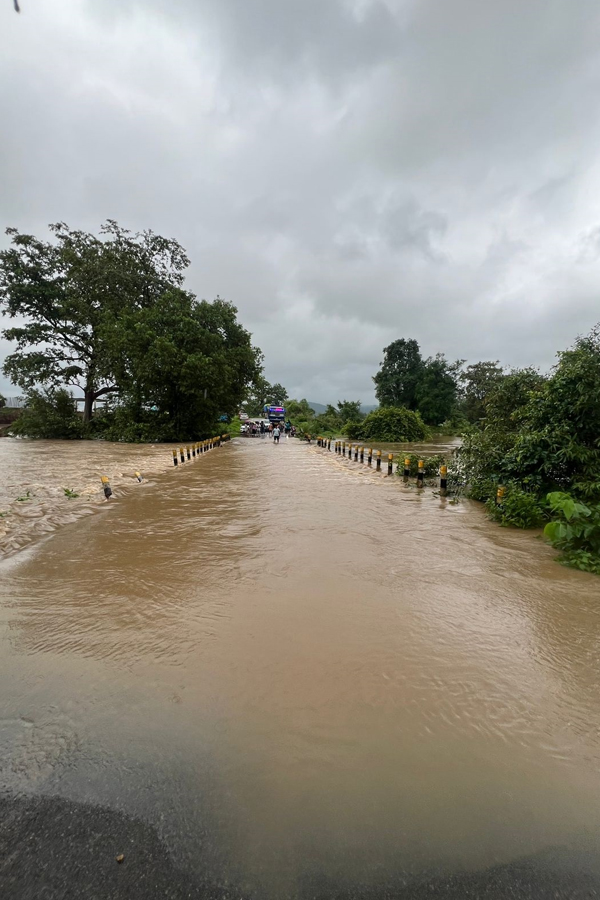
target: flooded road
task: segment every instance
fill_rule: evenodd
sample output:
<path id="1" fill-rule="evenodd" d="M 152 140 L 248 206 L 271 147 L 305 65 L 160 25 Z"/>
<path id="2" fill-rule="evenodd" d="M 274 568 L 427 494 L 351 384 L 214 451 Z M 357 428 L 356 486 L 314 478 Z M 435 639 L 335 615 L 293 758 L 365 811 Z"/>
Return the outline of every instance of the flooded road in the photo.
<path id="1" fill-rule="evenodd" d="M 11 795 L 44 796 L 103 806 L 138 818 L 154 828 L 175 868 L 211 890 L 194 896 L 261 898 L 596 896 L 600 883 L 597 841 L 600 823 L 600 580 L 562 568 L 537 536 L 497 528 L 476 505 L 450 503 L 311 446 L 240 439 L 191 464 L 153 476 L 152 483 L 130 491 L 0 564 L 0 787 Z M 86 454 L 90 445 L 73 444 L 70 452 Z"/>

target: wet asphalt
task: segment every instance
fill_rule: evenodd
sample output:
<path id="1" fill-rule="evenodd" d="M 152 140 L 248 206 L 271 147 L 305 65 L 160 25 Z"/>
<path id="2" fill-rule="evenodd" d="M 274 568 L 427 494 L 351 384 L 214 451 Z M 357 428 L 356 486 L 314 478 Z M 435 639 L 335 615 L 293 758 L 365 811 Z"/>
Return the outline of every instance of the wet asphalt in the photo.
<path id="1" fill-rule="evenodd" d="M 167 900 L 258 900 L 234 884 L 203 883 L 200 877 L 187 874 L 173 864 L 170 853 L 153 828 L 139 820 L 102 807 L 56 798 L 6 795 L 0 797 L 0 896 L 9 900 L 148 900 L 155 897 Z M 576 857 L 559 848 L 549 852 L 486 870 L 410 880 L 400 872 L 391 884 L 388 875 L 381 885 L 355 885 L 349 890 L 308 875 L 294 896 L 306 900 L 413 900 L 483 898 L 490 900 L 577 900 L 600 897 L 600 882 L 584 853 Z"/>

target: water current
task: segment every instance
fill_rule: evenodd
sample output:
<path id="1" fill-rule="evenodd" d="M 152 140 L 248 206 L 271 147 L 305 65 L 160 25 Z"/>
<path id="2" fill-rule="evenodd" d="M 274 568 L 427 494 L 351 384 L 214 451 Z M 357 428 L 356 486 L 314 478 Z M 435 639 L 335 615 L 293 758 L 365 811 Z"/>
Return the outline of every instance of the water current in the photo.
<path id="1" fill-rule="evenodd" d="M 288 440 L 277 446 L 259 438 L 238 440 L 173 470 L 170 448 L 0 440 L 2 508 L 17 516 L 38 504 L 41 530 L 7 526 L 0 575 L 0 785 L 4 790 L 101 804 L 139 817 L 155 827 L 177 867 L 235 890 L 230 896 L 268 898 L 390 897 L 426 879 L 454 879 L 526 860 L 563 858 L 598 870 L 595 843 L 600 827 L 600 676 L 599 672 L 600 580 L 556 565 L 553 552 L 534 534 L 499 529 L 474 503 L 453 503 L 315 447 Z M 102 503 L 97 480 L 104 472 L 114 480 L 115 499 Z M 137 469 L 149 477 L 139 486 L 131 477 Z M 438 896 L 489 896 L 468 890 Z M 30 501 L 16 501 L 23 489 L 36 496 Z M 63 487 L 84 495 L 69 501 Z"/>

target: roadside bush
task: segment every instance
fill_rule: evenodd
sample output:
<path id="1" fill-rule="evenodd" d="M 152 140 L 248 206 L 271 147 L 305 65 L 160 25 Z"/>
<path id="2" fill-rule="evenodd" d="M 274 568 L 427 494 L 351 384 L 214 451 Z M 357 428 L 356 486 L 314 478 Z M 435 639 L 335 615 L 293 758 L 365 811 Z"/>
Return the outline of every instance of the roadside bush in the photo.
<path id="1" fill-rule="evenodd" d="M 566 565 L 596 574 L 600 574 L 600 503 L 588 504 L 582 503 L 566 492 L 552 492 L 547 495 L 547 503 L 553 519 L 544 527 L 544 534 L 553 546 L 561 552 L 561 562 Z"/>
<path id="2" fill-rule="evenodd" d="M 544 520 L 544 509 L 543 504 L 535 494 L 526 491 L 515 485 L 510 485 L 505 488 L 505 493 L 502 504 L 497 506 L 495 502 L 495 496 L 489 497 L 486 503 L 486 508 L 490 517 L 504 526 L 511 526 L 519 528 L 530 528 L 541 527 Z"/>
<path id="3" fill-rule="evenodd" d="M 367 440 L 385 442 L 409 442 L 422 441 L 431 434 L 419 414 L 402 407 L 388 407 L 375 410 L 368 414 L 362 422 L 349 422 L 345 427 L 346 434 L 352 440 Z"/>
<path id="4" fill-rule="evenodd" d="M 241 421 L 238 416 L 234 416 L 229 423 L 225 425 L 225 429 L 223 433 L 227 432 L 232 437 L 238 436 L 241 432 Z"/>
<path id="5" fill-rule="evenodd" d="M 83 427 L 82 418 L 78 415 L 72 395 L 66 390 L 50 388 L 44 391 L 30 390 L 26 396 L 26 406 L 23 410 L 11 429 L 13 434 L 38 439 L 80 439 L 83 434 Z"/>

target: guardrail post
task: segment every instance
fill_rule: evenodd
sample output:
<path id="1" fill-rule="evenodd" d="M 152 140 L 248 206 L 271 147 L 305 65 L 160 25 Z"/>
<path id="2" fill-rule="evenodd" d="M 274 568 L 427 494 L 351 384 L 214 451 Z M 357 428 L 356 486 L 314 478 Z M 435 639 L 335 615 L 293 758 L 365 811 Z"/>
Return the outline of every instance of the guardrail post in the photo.
<path id="1" fill-rule="evenodd" d="M 360 462 L 364 464 L 364 446 L 361 446 L 360 449 Z"/>
<path id="2" fill-rule="evenodd" d="M 178 465 L 177 450 L 174 450 L 172 451 L 173 455 L 173 462 L 175 467 L 179 466 Z"/>
<path id="3" fill-rule="evenodd" d="M 185 461 L 184 450 L 181 446 L 179 449 L 180 459 L 181 463 L 184 463 Z"/>
<path id="4" fill-rule="evenodd" d="M 410 471 L 410 458 L 405 458 L 404 461 L 403 479 L 404 483 L 408 483 L 409 479 Z"/>
<path id="5" fill-rule="evenodd" d="M 368 451 L 368 466 L 371 467 L 372 465 L 372 448 L 369 448 Z"/>
<path id="6" fill-rule="evenodd" d="M 391 476 L 393 472 L 393 454 L 389 453 L 391 454 L 388 454 L 388 468 L 387 472 L 388 476 Z"/>
<path id="7" fill-rule="evenodd" d="M 417 484 L 417 488 L 423 488 L 424 484 L 424 461 L 419 459 L 418 463 Z"/>
<path id="8" fill-rule="evenodd" d="M 381 450 L 377 450 L 376 455 L 377 456 L 376 463 L 376 467 L 377 471 L 381 471 Z"/>
<path id="9" fill-rule="evenodd" d="M 443 497 L 447 496 L 447 466 L 443 464 L 440 468 L 440 495 Z"/>

